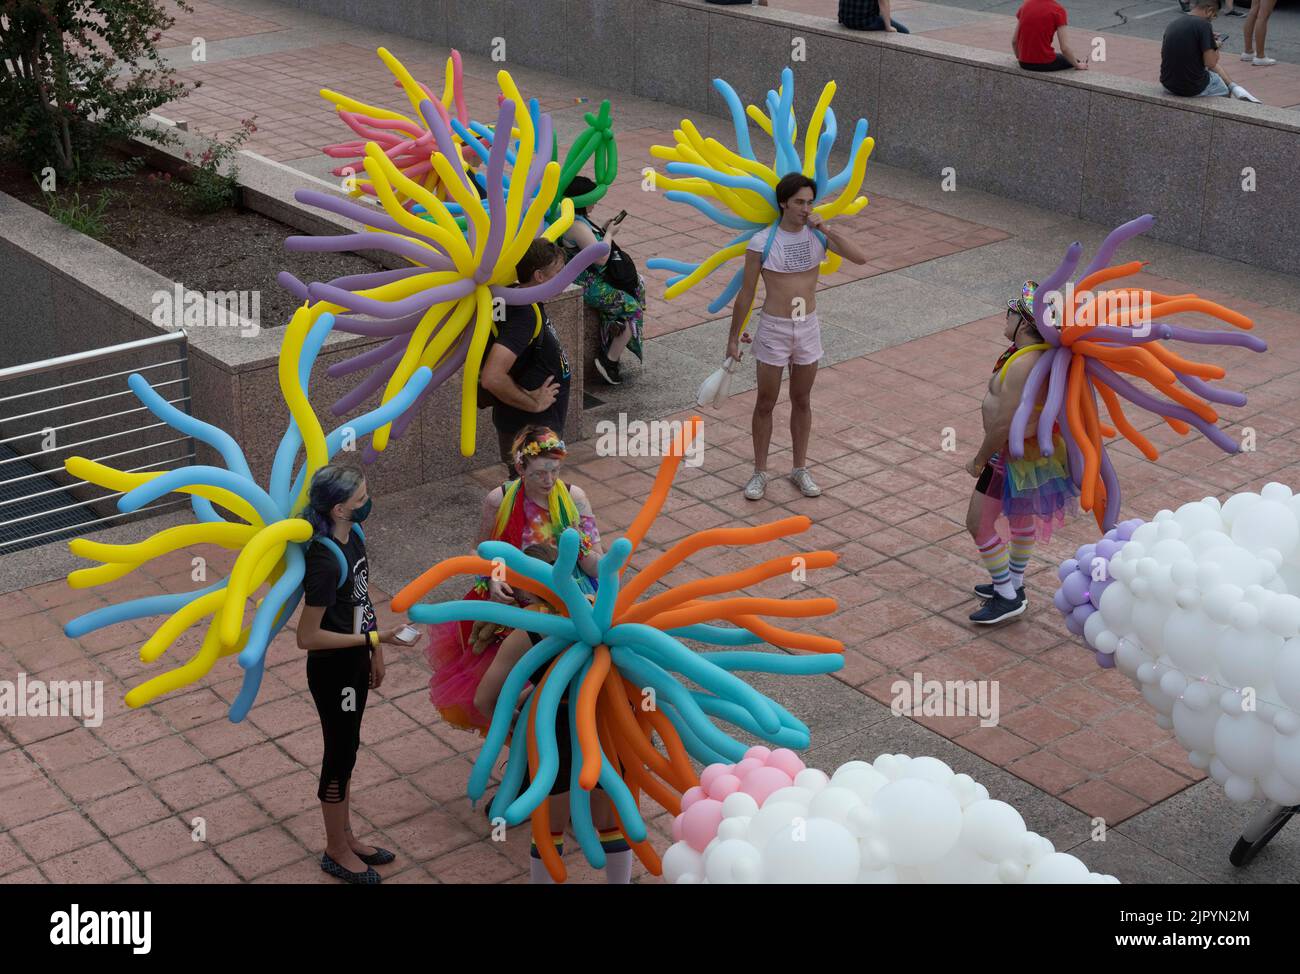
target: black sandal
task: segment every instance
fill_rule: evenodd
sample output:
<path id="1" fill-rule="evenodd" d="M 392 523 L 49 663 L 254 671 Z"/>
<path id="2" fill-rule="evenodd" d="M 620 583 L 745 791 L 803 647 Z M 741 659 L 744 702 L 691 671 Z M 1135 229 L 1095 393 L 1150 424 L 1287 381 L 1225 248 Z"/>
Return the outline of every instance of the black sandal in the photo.
<path id="1" fill-rule="evenodd" d="M 366 855 L 356 853 L 360 860 L 370 866 L 386 865 L 395 861 L 396 857 L 394 853 L 388 850 L 376 846 L 374 853 Z"/>
<path id="2" fill-rule="evenodd" d="M 323 871 L 350 884 L 369 885 L 381 884 L 382 879 L 376 871 L 368 866 L 364 872 L 353 872 L 342 866 L 326 853 L 322 855 L 320 864 Z"/>

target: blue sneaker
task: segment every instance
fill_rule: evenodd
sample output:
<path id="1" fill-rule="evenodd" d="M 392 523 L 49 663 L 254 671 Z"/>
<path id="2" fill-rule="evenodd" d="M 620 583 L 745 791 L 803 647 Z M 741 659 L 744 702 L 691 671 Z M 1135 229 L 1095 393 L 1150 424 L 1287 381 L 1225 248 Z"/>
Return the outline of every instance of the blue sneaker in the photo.
<path id="1" fill-rule="evenodd" d="M 974 586 L 973 591 L 976 596 L 983 600 L 988 600 L 993 598 L 996 593 L 994 586 L 989 583 Z M 1016 594 L 1018 598 L 1024 597 L 1025 589 L 1023 585 L 1016 588 Z"/>
<path id="2" fill-rule="evenodd" d="M 977 624 L 986 625 L 998 623 L 1015 617 L 1024 613 L 1027 607 L 1027 602 L 1022 589 L 1018 591 L 1016 599 L 1007 599 L 995 593 L 993 598 L 986 600 L 980 609 L 969 616 L 970 621 Z"/>

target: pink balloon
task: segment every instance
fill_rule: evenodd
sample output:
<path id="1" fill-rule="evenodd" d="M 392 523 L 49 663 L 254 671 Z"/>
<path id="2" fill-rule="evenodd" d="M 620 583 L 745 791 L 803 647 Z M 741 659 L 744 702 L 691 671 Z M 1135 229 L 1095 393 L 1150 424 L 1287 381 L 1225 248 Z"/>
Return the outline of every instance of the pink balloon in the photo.
<path id="1" fill-rule="evenodd" d="M 744 755 L 744 759 L 757 759 L 762 762 L 766 762 L 772 753 L 771 749 L 761 745 L 757 745 L 748 749 Z"/>
<path id="2" fill-rule="evenodd" d="M 721 801 L 706 798 L 695 802 L 683 812 L 681 832 L 683 839 L 695 850 L 702 853 L 710 841 L 715 837 L 723 815 Z"/>
<path id="3" fill-rule="evenodd" d="M 682 837 L 682 826 L 683 816 L 679 814 L 672 819 L 671 829 L 672 835 L 675 841 L 681 841 Z"/>
<path id="4" fill-rule="evenodd" d="M 782 748 L 773 751 L 767 762 L 768 767 L 775 768 L 785 773 L 792 779 L 800 772 L 806 769 L 806 765 L 796 753 L 789 749 Z"/>
<path id="5" fill-rule="evenodd" d="M 705 790 L 698 786 L 693 786 L 686 791 L 682 796 L 681 805 L 683 812 L 697 802 L 707 797 Z"/>
<path id="6" fill-rule="evenodd" d="M 793 783 L 791 776 L 775 767 L 763 767 L 752 771 L 741 780 L 741 787 L 743 791 L 751 796 L 761 806 L 767 797 L 781 788 L 790 787 Z"/>
<path id="7" fill-rule="evenodd" d="M 759 768 L 764 766 L 764 762 L 756 758 L 746 758 L 735 765 L 731 772 L 743 780 L 747 774 Z"/>
<path id="8" fill-rule="evenodd" d="M 739 790 L 741 786 L 741 780 L 732 774 L 725 774 L 717 777 L 713 780 L 707 790 L 709 798 L 721 801 L 728 795 Z"/>
<path id="9" fill-rule="evenodd" d="M 732 773 L 732 766 L 727 764 L 716 763 L 706 767 L 701 773 L 699 777 L 700 786 L 707 792 L 710 788 L 712 782 L 722 775 Z"/>

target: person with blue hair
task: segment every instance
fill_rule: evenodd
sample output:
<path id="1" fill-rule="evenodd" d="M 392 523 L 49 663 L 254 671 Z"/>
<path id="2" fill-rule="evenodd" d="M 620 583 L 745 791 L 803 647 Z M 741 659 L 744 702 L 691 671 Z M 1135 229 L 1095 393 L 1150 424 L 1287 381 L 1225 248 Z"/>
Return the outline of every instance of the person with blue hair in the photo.
<path id="1" fill-rule="evenodd" d="M 319 469 L 312 478 L 302 516 L 316 531 L 305 556 L 304 605 L 297 629 L 297 647 L 307 651 L 307 682 L 320 717 L 324 747 L 318 794 L 326 831 L 326 849 L 321 860 L 322 870 L 348 883 L 370 885 L 382 882 L 374 867 L 395 861 L 393 852 L 363 844 L 352 833 L 350 818 L 350 780 L 360 743 L 360 728 L 369 689 L 381 686 L 385 672 L 382 644 L 399 644 L 395 628 L 380 631 L 368 590 L 368 563 L 363 534 L 358 526 L 373 508 L 363 473 L 355 467 L 332 463 Z"/>

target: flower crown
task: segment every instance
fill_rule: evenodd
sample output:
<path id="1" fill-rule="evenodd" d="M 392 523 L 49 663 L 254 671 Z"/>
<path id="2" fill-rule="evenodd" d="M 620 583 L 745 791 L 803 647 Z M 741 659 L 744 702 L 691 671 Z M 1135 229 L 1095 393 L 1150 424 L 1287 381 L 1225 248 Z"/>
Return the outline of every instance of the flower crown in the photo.
<path id="1" fill-rule="evenodd" d="M 565 443 L 553 434 L 543 441 L 534 441 L 529 443 L 514 455 L 517 463 L 528 457 L 535 457 L 544 452 L 559 451 L 565 451 Z"/>

